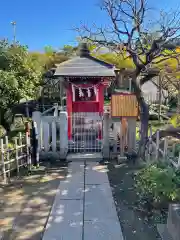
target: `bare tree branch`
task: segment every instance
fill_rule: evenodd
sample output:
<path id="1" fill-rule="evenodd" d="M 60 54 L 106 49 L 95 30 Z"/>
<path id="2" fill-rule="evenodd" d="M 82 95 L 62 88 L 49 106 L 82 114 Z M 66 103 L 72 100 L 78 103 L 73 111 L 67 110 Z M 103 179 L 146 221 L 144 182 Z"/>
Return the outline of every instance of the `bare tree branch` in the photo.
<path id="1" fill-rule="evenodd" d="M 146 0 L 102 0 L 103 2 L 101 9 L 106 12 L 110 22 L 110 27 L 94 27 L 93 29 L 83 25 L 78 30 L 79 34 L 84 40 L 92 42 L 98 45 L 107 47 L 114 51 L 114 53 L 122 54 L 124 59 L 124 51 L 121 51 L 120 45 L 125 47 L 135 66 L 135 67 L 132 79 L 132 84 L 141 109 L 141 113 L 140 116 L 143 127 L 142 126 L 141 145 L 143 146 L 148 133 L 148 107 L 143 98 L 141 87 L 144 83 L 152 79 L 153 77 L 158 75 L 161 70 L 158 64 L 162 63 L 170 59 L 175 59 L 179 66 L 179 53 L 173 51 L 166 53 L 167 47 L 168 44 L 172 44 L 174 40 L 180 36 L 180 12 L 179 10 L 172 12 L 172 11 L 168 13 L 162 12 L 160 18 L 155 20 L 156 24 L 156 30 L 151 29 L 147 29 L 146 26 L 148 22 L 148 18 L 147 18 L 149 9 Z"/>

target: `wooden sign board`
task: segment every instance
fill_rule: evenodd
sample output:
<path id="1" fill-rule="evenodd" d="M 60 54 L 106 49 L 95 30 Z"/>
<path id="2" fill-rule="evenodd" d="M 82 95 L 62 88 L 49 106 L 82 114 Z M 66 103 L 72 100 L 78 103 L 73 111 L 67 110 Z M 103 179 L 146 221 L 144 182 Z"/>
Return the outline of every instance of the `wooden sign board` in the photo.
<path id="1" fill-rule="evenodd" d="M 111 116 L 116 118 L 123 117 L 137 117 L 138 115 L 138 103 L 135 95 L 133 94 L 124 93 L 121 93 L 117 94 L 113 94 L 111 98 Z"/>

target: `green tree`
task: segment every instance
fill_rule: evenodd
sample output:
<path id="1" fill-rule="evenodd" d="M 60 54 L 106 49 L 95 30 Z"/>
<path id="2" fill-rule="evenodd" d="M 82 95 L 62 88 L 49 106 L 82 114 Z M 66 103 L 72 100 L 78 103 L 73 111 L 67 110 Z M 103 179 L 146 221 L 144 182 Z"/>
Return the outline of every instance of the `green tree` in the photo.
<path id="1" fill-rule="evenodd" d="M 33 98 L 36 92 L 41 80 L 43 68 L 29 53 L 27 47 L 18 44 L 14 45 L 9 44 L 7 41 L 1 41 L 0 44 L 0 123 L 8 132 L 10 129 L 10 127 L 13 117 L 12 111 L 11 111 L 14 104 L 19 103 L 22 99 L 26 99 Z"/>

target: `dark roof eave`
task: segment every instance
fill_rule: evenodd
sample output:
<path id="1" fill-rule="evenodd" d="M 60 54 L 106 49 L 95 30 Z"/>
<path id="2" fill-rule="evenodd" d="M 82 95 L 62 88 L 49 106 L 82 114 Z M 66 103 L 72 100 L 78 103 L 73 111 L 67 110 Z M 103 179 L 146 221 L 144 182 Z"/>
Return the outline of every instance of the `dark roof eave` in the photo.
<path id="1" fill-rule="evenodd" d="M 55 73 L 54 78 L 61 77 L 67 77 L 80 78 L 83 77 L 94 78 L 98 77 L 96 78 L 101 77 L 116 77 L 115 73 L 114 75 L 68 75 L 56 74 Z"/>

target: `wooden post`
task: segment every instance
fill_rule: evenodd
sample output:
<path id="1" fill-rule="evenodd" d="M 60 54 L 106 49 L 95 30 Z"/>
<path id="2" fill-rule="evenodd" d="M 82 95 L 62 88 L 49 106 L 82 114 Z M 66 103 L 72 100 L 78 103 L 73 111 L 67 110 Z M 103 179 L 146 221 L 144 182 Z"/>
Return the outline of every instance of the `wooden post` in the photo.
<path id="1" fill-rule="evenodd" d="M 176 144 L 175 142 L 172 147 L 172 152 L 173 158 L 175 156 Z"/>
<path id="2" fill-rule="evenodd" d="M 163 153 L 165 160 L 167 155 L 168 142 L 166 137 L 164 140 L 164 148 Z"/>
<path id="3" fill-rule="evenodd" d="M 136 149 L 136 118 L 132 117 L 133 118 L 128 118 L 128 149 L 130 152 Z"/>
<path id="4" fill-rule="evenodd" d="M 17 139 L 16 137 L 14 141 L 15 143 L 15 155 L 16 165 L 17 171 L 17 175 L 19 175 L 19 161 L 18 156 L 19 158 L 18 154 L 18 150 Z M 21 144 L 20 147 L 22 146 Z"/>
<path id="5" fill-rule="evenodd" d="M 60 149 L 60 159 L 62 160 L 66 159 L 67 154 L 68 150 L 68 133 L 67 135 L 68 131 L 68 119 L 67 112 L 62 112 L 64 111 L 60 112 L 60 117 L 59 121 L 60 129 L 60 143 L 59 141 Z"/>
<path id="6" fill-rule="evenodd" d="M 159 154 L 159 141 L 160 143 L 159 138 L 159 129 L 156 134 L 156 160 L 158 160 Z"/>
<path id="7" fill-rule="evenodd" d="M 109 113 L 107 112 L 105 112 L 103 118 L 103 155 L 104 159 L 109 159 L 109 153 L 110 155 L 109 148 Z"/>
<path id="8" fill-rule="evenodd" d="M 129 78 L 129 92 L 132 92 L 132 80 L 133 79 Z"/>
<path id="9" fill-rule="evenodd" d="M 113 135 L 113 153 L 116 154 L 117 154 L 117 125 L 116 127 L 117 123 L 118 122 L 114 122 Z"/>
<path id="10" fill-rule="evenodd" d="M 25 122 L 25 132 L 27 132 L 29 137 L 30 137 L 30 129 L 29 122 Z"/>
<path id="11" fill-rule="evenodd" d="M 123 118 L 120 123 L 120 157 L 123 157 L 124 155 L 124 135 L 125 133 L 123 127 L 124 129 Z"/>
<path id="12" fill-rule="evenodd" d="M 22 144 L 22 134 L 23 133 L 19 132 L 19 136 L 18 140 L 19 146 L 22 146 L 23 142 Z M 20 150 L 21 155 L 23 151 L 21 147 Z"/>
<path id="13" fill-rule="evenodd" d="M 56 134 L 57 132 L 56 127 L 56 123 L 55 119 L 52 123 L 52 130 L 51 128 L 52 132 L 52 151 L 55 152 L 56 152 L 56 141 L 57 143 Z"/>
<path id="14" fill-rule="evenodd" d="M 32 121 L 32 134 L 31 138 L 32 138 L 31 144 L 32 148 L 32 161 L 33 159 L 32 163 L 36 166 L 38 167 L 39 165 L 39 153 L 38 138 L 37 125 L 35 121 Z"/>
<path id="15" fill-rule="evenodd" d="M 150 138 L 152 138 L 152 126 L 150 124 Z"/>
<path id="16" fill-rule="evenodd" d="M 8 181 L 10 178 L 10 165 L 9 160 L 10 162 L 9 153 L 9 148 L 8 144 L 9 146 L 8 137 L 9 136 L 5 136 L 5 142 L 6 148 L 5 146 L 6 150 L 7 161 L 7 165 L 8 175 L 7 173 L 8 177 Z"/>
<path id="17" fill-rule="evenodd" d="M 151 154 L 149 153 L 151 153 L 152 139 L 152 135 L 150 134 L 149 140 L 148 153 L 148 161 L 152 160 L 151 159 Z"/>
<path id="18" fill-rule="evenodd" d="M 58 104 L 56 102 L 54 105 L 54 117 L 57 117 L 58 115 Z"/>
<path id="19" fill-rule="evenodd" d="M 37 127 L 38 141 L 38 145 L 39 151 L 42 147 L 42 123 L 41 119 L 42 117 L 42 113 L 37 111 L 35 113 L 34 111 L 32 115 L 32 119 L 35 123 L 36 121 Z"/>
<path id="20" fill-rule="evenodd" d="M 29 118 L 29 108 L 28 101 L 26 101 L 26 117 Z"/>
<path id="21" fill-rule="evenodd" d="M 47 122 L 43 122 L 43 143 L 45 152 L 49 152 L 50 144 L 50 140 L 49 142 L 50 138 L 50 134 L 49 123 Z"/>
<path id="22" fill-rule="evenodd" d="M 178 163 L 178 170 L 180 167 L 180 153 L 179 151 Z"/>
<path id="23" fill-rule="evenodd" d="M 31 159 L 30 151 L 29 147 L 30 149 L 29 142 L 29 135 L 27 131 L 26 134 L 26 147 L 27 161 L 28 167 L 30 171 L 31 169 Z"/>
<path id="24" fill-rule="evenodd" d="M 22 138 L 22 134 L 23 133 L 19 132 L 19 136 L 18 141 L 19 146 L 22 146 L 23 144 Z M 20 157 L 23 153 L 23 149 L 22 147 L 19 149 Z M 18 162 L 18 163 L 21 167 L 22 164 L 22 160 L 23 162 L 22 157 Z"/>
<path id="25" fill-rule="evenodd" d="M 3 173 L 4 183 L 7 183 L 6 170 L 4 160 L 4 146 L 3 139 L 0 139 L 1 153 L 2 168 Z"/>

